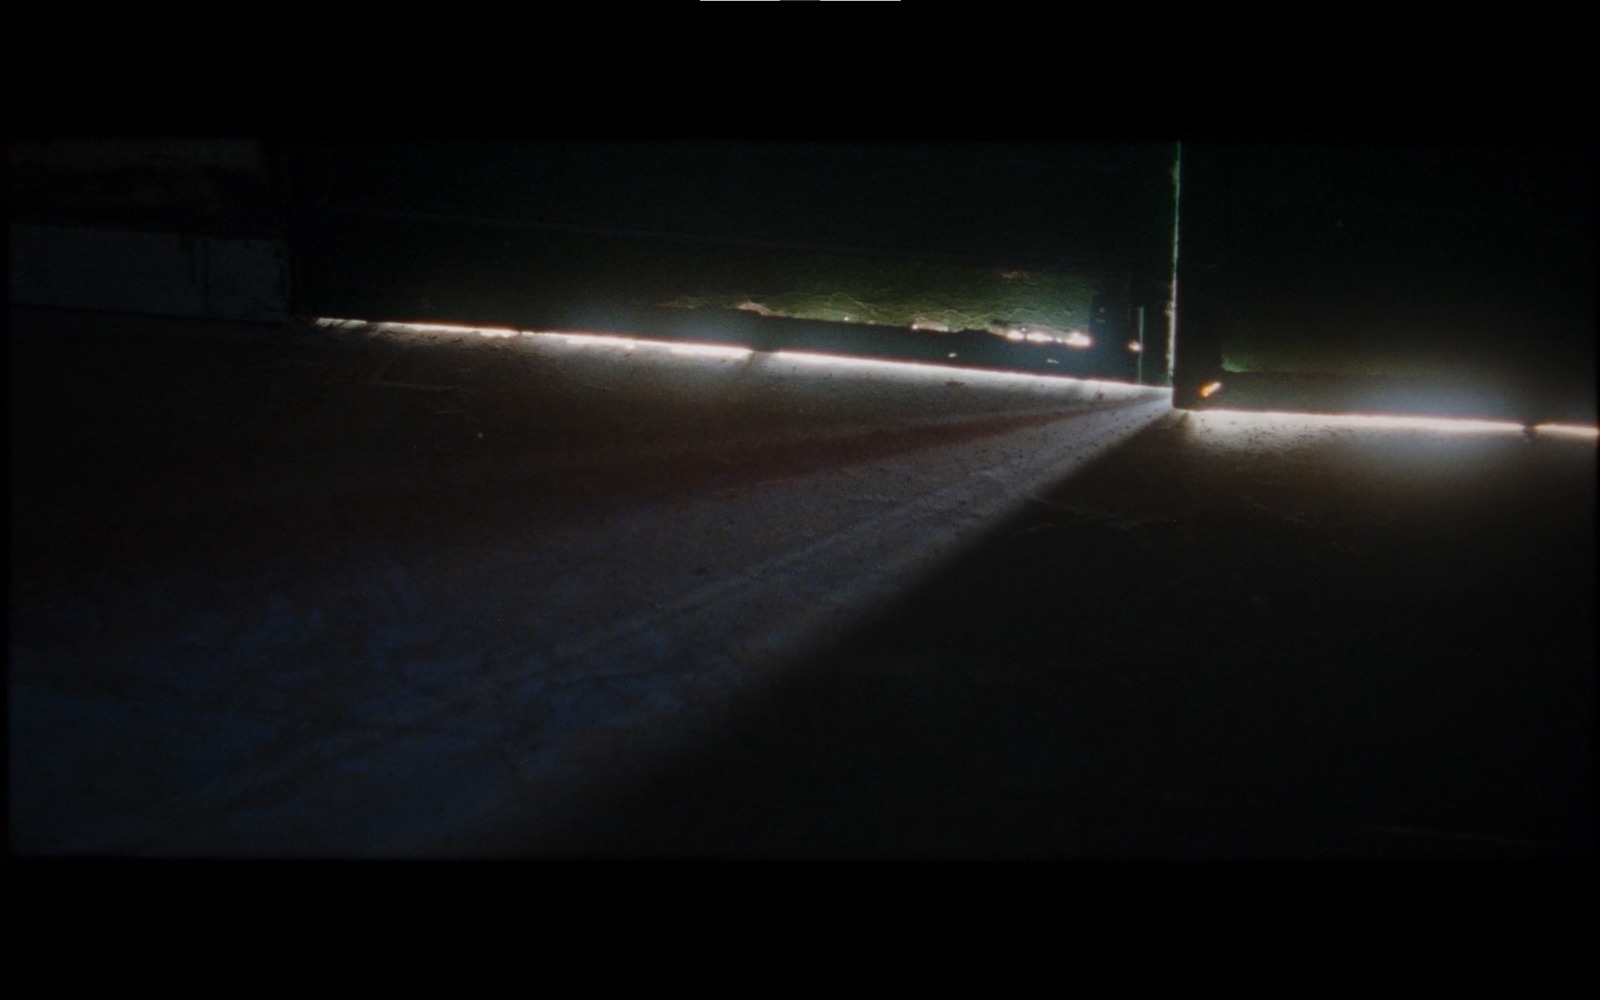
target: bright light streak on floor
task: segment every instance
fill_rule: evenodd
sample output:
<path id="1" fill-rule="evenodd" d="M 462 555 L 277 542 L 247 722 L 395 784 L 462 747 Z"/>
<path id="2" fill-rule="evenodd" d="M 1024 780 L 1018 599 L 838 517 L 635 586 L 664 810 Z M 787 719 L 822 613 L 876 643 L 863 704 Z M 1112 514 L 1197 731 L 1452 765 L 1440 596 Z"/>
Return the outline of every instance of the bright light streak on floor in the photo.
<path id="1" fill-rule="evenodd" d="M 580 334 L 546 333 L 531 333 L 527 336 L 543 340 L 559 338 L 571 346 L 606 348 L 624 348 L 630 350 L 643 346 L 645 342 L 629 338 L 613 336 L 601 336 Z"/>
<path id="2" fill-rule="evenodd" d="M 955 368 L 927 363 L 841 356 L 791 351 L 779 351 L 772 354 L 774 359 L 798 363 L 802 365 L 852 371 L 898 374 L 908 379 L 923 379 L 944 382 L 953 380 L 972 385 L 993 384 L 1033 384 L 1056 385 L 1071 383 L 1094 389 L 1114 399 L 1148 398 L 1155 394 L 1166 394 L 1169 390 L 1126 383 L 1091 379 L 1075 379 L 1018 372 Z"/>
<path id="3" fill-rule="evenodd" d="M 1505 421 L 1360 414 L 1321 414 L 1269 411 L 1204 410 L 1188 412 L 1184 422 L 1185 431 L 1203 444 L 1226 447 L 1284 447 L 1331 433 L 1366 432 L 1401 432 L 1451 436 L 1472 435 L 1514 435 L 1523 433 L 1522 425 Z"/>
<path id="4" fill-rule="evenodd" d="M 476 335 L 488 338 L 513 338 L 520 335 L 520 331 L 510 328 L 398 322 L 372 322 L 361 320 L 330 318 L 319 318 L 313 322 L 317 327 L 340 329 L 370 329 L 377 332 L 400 333 L 439 334 L 454 336 Z"/>
<path id="5" fill-rule="evenodd" d="M 867 358 L 796 351 L 777 351 L 759 355 L 751 349 L 737 346 L 642 339 L 620 335 L 549 331 L 525 331 L 457 325 L 368 321 L 337 318 L 318 318 L 314 325 L 325 328 L 417 335 L 443 335 L 452 337 L 473 334 L 492 339 L 519 337 L 533 344 L 633 351 L 640 349 L 663 349 L 658 353 L 682 356 L 788 363 L 809 368 L 821 368 L 942 385 L 1003 386 L 1075 387 L 1074 392 L 1093 391 L 1099 399 L 1114 401 L 1149 399 L 1170 394 L 1170 389 L 1110 381 L 980 369 L 954 368 L 925 362 Z"/>
<path id="6" fill-rule="evenodd" d="M 1534 430 L 1536 434 L 1563 437 L 1583 438 L 1593 440 L 1600 439 L 1600 427 L 1568 424 L 1552 424 L 1535 425 Z"/>
<path id="7" fill-rule="evenodd" d="M 778 351 L 773 353 L 773 358 L 805 365 L 869 371 L 902 371 L 908 369 L 926 371 L 946 372 L 950 369 L 937 366 L 875 359 L 792 351 Z"/>
<path id="8" fill-rule="evenodd" d="M 1345 426 L 1369 429 L 1422 430 L 1444 433 L 1512 433 L 1522 431 L 1522 426 L 1514 422 L 1458 418 L 1371 414 L 1306 414 L 1281 412 L 1213 411 L 1250 420 L 1256 417 L 1266 418 L 1263 422 L 1274 423 L 1324 424 L 1330 426 Z"/>
<path id="9" fill-rule="evenodd" d="M 728 358 L 748 358 L 752 353 L 752 349 L 711 345 L 673 345 L 668 348 L 672 354 Z"/>

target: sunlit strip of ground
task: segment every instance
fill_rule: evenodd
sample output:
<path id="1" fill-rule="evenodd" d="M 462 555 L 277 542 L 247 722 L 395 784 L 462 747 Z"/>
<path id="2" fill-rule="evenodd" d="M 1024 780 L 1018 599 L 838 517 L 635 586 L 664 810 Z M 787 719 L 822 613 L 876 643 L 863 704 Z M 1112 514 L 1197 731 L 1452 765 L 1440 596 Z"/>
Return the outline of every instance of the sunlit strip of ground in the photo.
<path id="1" fill-rule="evenodd" d="M 1471 419 L 1372 414 L 1320 414 L 1291 412 L 1209 409 L 1186 413 L 1183 425 L 1187 433 L 1201 442 L 1226 446 L 1286 445 L 1330 432 L 1346 431 L 1423 433 L 1429 435 L 1522 435 L 1527 429 L 1515 422 Z M 1548 423 L 1531 428 L 1536 435 L 1593 440 L 1600 436 L 1597 427 L 1573 424 Z"/>
<path id="2" fill-rule="evenodd" d="M 390 332 L 451 335 L 477 335 L 489 338 L 509 338 L 521 335 L 523 331 L 501 327 L 481 327 L 460 325 L 392 322 L 374 322 L 357 319 L 323 317 L 315 320 L 314 325 L 324 328 L 360 330 L 368 329 L 378 332 Z"/>
<path id="3" fill-rule="evenodd" d="M 1170 390 L 1121 382 L 946 366 L 920 361 L 903 361 L 799 351 L 779 350 L 766 355 L 773 360 L 802 367 L 853 372 L 943 384 L 955 381 L 963 385 L 1075 385 L 1093 388 L 1104 399 L 1113 401 L 1139 399 L 1168 394 Z M 449 337 L 477 336 L 487 339 L 524 339 L 542 346 L 562 346 L 631 353 L 642 350 L 660 354 L 721 360 L 749 360 L 756 352 L 746 347 L 649 339 L 617 334 L 517 330 L 512 328 L 401 322 L 378 322 L 341 318 L 318 318 L 314 324 L 326 329 L 363 330 L 380 333 Z"/>
<path id="4" fill-rule="evenodd" d="M 1537 434 L 1593 440 L 1600 439 L 1600 427 L 1571 424 L 1550 423 L 1537 425 L 1533 429 Z"/>
<path id="5" fill-rule="evenodd" d="M 952 380 L 967 385 L 1036 384 L 1074 384 L 1092 387 L 1107 399 L 1133 399 L 1168 394 L 1169 390 L 1112 381 L 968 368 L 959 368 L 922 362 L 853 357 L 827 354 L 784 350 L 772 353 L 772 358 L 801 365 L 836 370 L 900 376 L 909 379 L 923 379 L 947 384 Z"/>

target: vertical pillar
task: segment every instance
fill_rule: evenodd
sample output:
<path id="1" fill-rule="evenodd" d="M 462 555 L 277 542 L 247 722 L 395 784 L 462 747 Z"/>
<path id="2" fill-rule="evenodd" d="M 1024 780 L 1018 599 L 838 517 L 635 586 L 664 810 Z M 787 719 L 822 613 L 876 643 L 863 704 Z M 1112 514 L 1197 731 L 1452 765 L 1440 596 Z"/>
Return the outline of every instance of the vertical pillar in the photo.
<path id="1" fill-rule="evenodd" d="M 1162 142 L 1139 150 L 1134 171 L 1136 178 L 1128 204 L 1132 282 L 1129 319 L 1131 336 L 1140 336 L 1144 348 L 1133 368 L 1135 378 L 1142 384 L 1171 384 L 1169 321 L 1174 282 L 1179 201 L 1179 144 Z"/>
<path id="2" fill-rule="evenodd" d="M 1203 143 L 1184 143 L 1181 155 L 1181 200 L 1178 211 L 1178 236 L 1173 371 L 1174 407 L 1192 408 L 1205 402 L 1199 391 L 1222 376 L 1222 342 L 1229 318 L 1232 287 L 1229 260 L 1232 249 L 1233 151 L 1225 146 Z"/>

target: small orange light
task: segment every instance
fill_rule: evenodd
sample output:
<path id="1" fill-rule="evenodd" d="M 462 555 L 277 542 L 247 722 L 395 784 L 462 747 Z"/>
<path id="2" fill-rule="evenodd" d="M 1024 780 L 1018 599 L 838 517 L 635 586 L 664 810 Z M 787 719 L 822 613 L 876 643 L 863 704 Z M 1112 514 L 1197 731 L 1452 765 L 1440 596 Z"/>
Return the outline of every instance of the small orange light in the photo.
<path id="1" fill-rule="evenodd" d="M 1202 386 L 1199 390 L 1199 395 L 1203 398 L 1208 398 L 1214 395 L 1223 388 L 1221 381 L 1214 381 Z"/>

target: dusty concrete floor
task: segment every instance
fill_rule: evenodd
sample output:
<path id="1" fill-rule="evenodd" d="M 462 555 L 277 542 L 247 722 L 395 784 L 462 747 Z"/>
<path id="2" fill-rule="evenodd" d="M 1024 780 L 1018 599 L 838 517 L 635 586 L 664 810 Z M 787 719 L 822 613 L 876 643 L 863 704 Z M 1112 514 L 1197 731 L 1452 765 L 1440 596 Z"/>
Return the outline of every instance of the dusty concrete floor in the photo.
<path id="1" fill-rule="evenodd" d="M 783 355 L 703 356 L 658 345 L 623 347 L 558 337 L 500 340 L 403 332 L 250 328 L 18 310 L 13 345 L 12 840 L 24 853 L 337 856 L 461 854 L 479 829 L 513 822 L 544 828 L 578 805 L 619 760 L 714 718 L 724 702 L 920 574 L 1027 491 L 1160 415 L 1160 392 L 1063 380 L 876 365 L 837 368 Z"/>
<path id="2" fill-rule="evenodd" d="M 611 348 L 190 324 L 13 309 L 10 844 L 22 854 L 1213 858 L 1575 857 L 1593 855 L 1594 441 L 1167 411 L 1138 391 L 980 373 L 806 375 L 798 363 L 759 356 L 678 366 Z"/>
<path id="3" fill-rule="evenodd" d="M 780 682 L 705 745 L 644 773 L 612 809 L 564 845 L 604 855 L 1165 859 L 1480 859 L 1593 857 L 1594 845 L 1594 443 L 1526 439 L 1515 433 L 1452 435 L 1209 412 L 1165 420 L 1050 491 L 875 620 Z"/>

